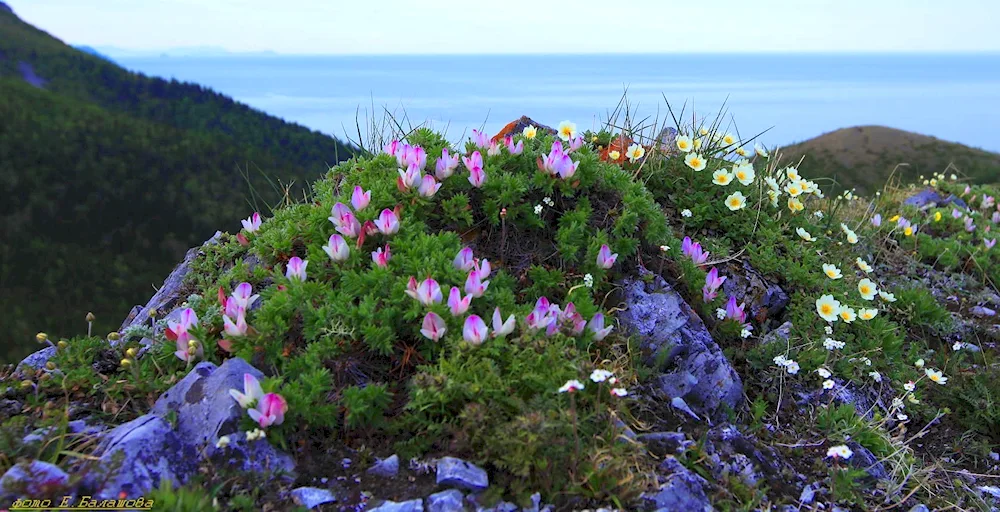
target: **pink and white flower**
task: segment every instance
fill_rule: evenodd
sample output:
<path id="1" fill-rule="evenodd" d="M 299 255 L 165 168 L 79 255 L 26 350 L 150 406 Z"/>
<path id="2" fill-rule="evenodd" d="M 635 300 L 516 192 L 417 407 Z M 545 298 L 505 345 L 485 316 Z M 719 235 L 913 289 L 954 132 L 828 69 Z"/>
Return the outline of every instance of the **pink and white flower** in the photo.
<path id="1" fill-rule="evenodd" d="M 492 318 L 492 326 L 493 332 L 491 336 L 495 338 L 501 338 L 513 332 L 515 327 L 515 316 L 512 314 L 504 321 L 501 314 L 500 309 L 496 306 Z"/>
<path id="2" fill-rule="evenodd" d="M 287 411 L 288 407 L 286 400 L 280 395 L 275 393 L 267 393 L 260 399 L 255 407 L 247 411 L 250 418 L 259 424 L 261 428 L 266 428 L 272 425 L 280 425 L 284 419 L 284 415 Z"/>
<path id="3" fill-rule="evenodd" d="M 598 266 L 604 269 L 610 269 L 614 264 L 618 256 L 618 253 L 612 254 L 608 245 L 604 244 L 600 249 L 597 256 L 596 262 Z"/>
<path id="4" fill-rule="evenodd" d="M 702 265 L 706 263 L 710 253 L 702 250 L 700 243 L 696 243 L 691 241 L 690 237 L 685 237 L 682 243 L 682 253 L 691 258 L 694 263 L 698 265 Z"/>
<path id="5" fill-rule="evenodd" d="M 603 313 L 597 313 L 592 318 L 588 324 L 588 328 L 592 331 L 594 339 L 597 341 L 603 340 L 613 329 L 613 325 L 605 326 L 605 321 Z"/>
<path id="6" fill-rule="evenodd" d="M 468 247 L 463 247 L 456 256 L 453 262 L 454 266 L 458 269 L 467 272 L 471 270 L 475 267 L 475 262 L 472 249 Z"/>
<path id="7" fill-rule="evenodd" d="M 306 270 L 308 262 L 294 255 L 288 262 L 286 268 L 286 278 L 290 279 L 296 279 L 300 281 L 304 281 L 307 279 Z"/>
<path id="8" fill-rule="evenodd" d="M 419 184 L 422 180 L 422 172 L 415 166 L 409 166 L 405 171 L 402 169 L 398 169 L 399 176 L 398 183 L 401 190 L 408 190 Z"/>
<path id="9" fill-rule="evenodd" d="M 428 312 L 425 316 L 422 323 L 422 327 L 420 331 L 424 336 L 433 341 L 438 341 L 443 337 L 447 330 L 444 320 L 440 316 L 433 312 Z"/>
<path id="10" fill-rule="evenodd" d="M 239 404 L 241 408 L 246 409 L 253 407 L 264 394 L 258 379 L 251 374 L 245 372 L 244 377 L 244 390 L 242 393 L 236 389 L 230 389 L 229 393 Z"/>
<path id="11" fill-rule="evenodd" d="M 399 221 L 395 211 L 388 209 L 383 209 L 379 216 L 375 221 L 375 225 L 379 232 L 380 232 L 384 235 L 392 235 L 398 232 L 399 228 Z"/>
<path id="12" fill-rule="evenodd" d="M 431 278 L 427 278 L 418 285 L 412 290 L 406 290 L 407 294 L 425 306 L 429 306 L 435 303 L 440 303 L 443 298 L 440 287 L 436 280 Z M 412 283 L 416 280 L 411 277 L 409 282 Z"/>
<path id="13" fill-rule="evenodd" d="M 435 168 L 435 174 L 438 180 L 443 181 L 452 175 L 459 164 L 459 155 L 449 155 L 448 149 L 444 148 L 442 151 L 442 155 L 437 161 Z"/>
<path id="14" fill-rule="evenodd" d="M 468 274 L 465 284 L 465 292 L 470 295 L 476 298 L 482 297 L 488 287 L 490 282 L 489 280 L 483 281 L 480 276 L 480 271 L 474 270 Z"/>
<path id="15" fill-rule="evenodd" d="M 349 258 L 350 252 L 349 246 L 341 235 L 334 234 L 329 239 L 327 246 L 324 246 L 323 249 L 330 257 L 334 262 L 341 262 L 345 261 Z"/>
<path id="16" fill-rule="evenodd" d="M 386 244 L 383 251 L 383 248 L 378 248 L 371 253 L 373 262 L 379 267 L 386 268 L 391 257 L 391 252 L 388 244 Z"/>
<path id="17" fill-rule="evenodd" d="M 241 221 L 243 227 L 247 232 L 252 233 L 256 232 L 260 228 L 262 223 L 261 218 L 259 213 L 256 212 L 247 218 Z"/>
<path id="18" fill-rule="evenodd" d="M 489 146 L 490 142 L 489 137 L 485 133 L 485 132 L 474 129 L 472 131 L 472 140 L 476 145 L 476 146 L 484 148 Z"/>
<path id="19" fill-rule="evenodd" d="M 450 311 L 453 316 L 460 316 L 466 313 L 471 305 L 472 295 L 468 295 L 462 297 L 460 289 L 457 287 L 452 287 L 448 299 L 448 306 Z"/>
<path id="20" fill-rule="evenodd" d="M 508 150 L 511 155 L 519 155 L 523 152 L 524 148 L 523 140 L 518 142 L 514 144 L 512 136 L 509 135 L 505 137 L 505 142 Z"/>
<path id="21" fill-rule="evenodd" d="M 371 198 L 371 191 L 365 191 L 359 186 L 355 186 L 352 195 L 351 202 L 355 211 L 360 211 L 369 205 Z"/>
<path id="22" fill-rule="evenodd" d="M 719 277 L 717 268 L 713 267 L 706 276 L 705 283 L 703 287 L 703 298 L 704 302 L 709 303 L 717 297 L 717 291 L 723 284 L 727 278 L 724 276 Z"/>
<path id="23" fill-rule="evenodd" d="M 481 345 L 488 335 L 488 328 L 484 321 L 477 315 L 471 315 L 466 318 L 463 328 L 463 338 L 469 343 L 473 345 Z"/>
<path id="24" fill-rule="evenodd" d="M 429 175 L 424 175 L 418 188 L 418 193 L 420 196 L 428 198 L 433 197 L 443 184 L 437 182 L 434 177 L 428 174 Z"/>

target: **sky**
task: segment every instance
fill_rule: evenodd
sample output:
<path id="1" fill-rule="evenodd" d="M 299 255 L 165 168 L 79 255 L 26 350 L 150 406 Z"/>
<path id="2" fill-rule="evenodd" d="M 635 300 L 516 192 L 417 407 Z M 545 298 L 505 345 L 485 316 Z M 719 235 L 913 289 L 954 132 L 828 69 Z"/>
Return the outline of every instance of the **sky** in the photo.
<path id="1" fill-rule="evenodd" d="M 1000 0 L 717 0 L 553 1 L 539 0 L 425 0 L 421 2 L 388 0 L 5 0 L 20 17 L 69 43 L 129 50 L 157 52 L 182 47 L 213 47 L 235 52 L 269 51 L 285 54 L 625 53 L 718 52 L 729 53 L 784 52 L 1000 52 L 1000 33 L 994 25 L 1000 17 Z"/>

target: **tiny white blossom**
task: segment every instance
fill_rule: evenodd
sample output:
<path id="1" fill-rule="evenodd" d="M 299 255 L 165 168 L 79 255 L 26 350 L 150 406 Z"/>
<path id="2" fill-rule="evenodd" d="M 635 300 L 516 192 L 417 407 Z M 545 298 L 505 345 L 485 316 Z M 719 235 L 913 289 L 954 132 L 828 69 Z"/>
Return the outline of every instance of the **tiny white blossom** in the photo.
<path id="1" fill-rule="evenodd" d="M 913 381 L 909 381 L 903 386 L 905 390 L 909 392 L 913 392 L 915 389 L 915 384 Z"/>
<path id="2" fill-rule="evenodd" d="M 570 393 L 584 389 L 584 385 L 579 381 L 574 379 L 568 381 L 562 386 L 558 390 L 559 393 Z"/>
<path id="3" fill-rule="evenodd" d="M 787 363 L 785 367 L 786 367 L 787 372 L 792 375 L 797 374 L 800 369 L 800 368 L 799 364 L 795 361 L 792 360 Z"/>
<path id="4" fill-rule="evenodd" d="M 919 368 L 923 368 L 923 367 L 925 363 L 923 358 L 919 359 L 914 363 L 915 367 Z"/>
<path id="5" fill-rule="evenodd" d="M 827 452 L 827 457 L 836 459 L 841 458 L 846 459 L 850 459 L 853 454 L 852 450 L 845 445 L 840 445 L 829 448 Z"/>
<path id="6" fill-rule="evenodd" d="M 592 274 L 589 273 L 584 276 L 583 281 L 584 279 L 584 285 L 589 288 L 593 288 L 594 282 Z"/>
<path id="7" fill-rule="evenodd" d="M 903 413 L 898 413 L 897 415 L 897 419 L 900 421 L 907 421 L 909 416 Z"/>
<path id="8" fill-rule="evenodd" d="M 534 206 L 534 212 L 536 215 L 540 215 L 543 210 L 543 206 L 539 204 Z"/>
<path id="9" fill-rule="evenodd" d="M 819 218 L 823 218 L 824 216 L 823 212 L 818 210 L 814 212 L 814 216 L 815 216 Z"/>
<path id="10" fill-rule="evenodd" d="M 681 211 L 681 215 L 684 217 L 690 217 L 692 216 L 692 212 L 688 209 L 685 209 Z"/>
<path id="11" fill-rule="evenodd" d="M 823 343 L 824 348 L 828 350 L 834 350 L 844 348 L 845 344 L 844 342 L 835 340 L 831 338 L 826 338 Z"/>
<path id="12" fill-rule="evenodd" d="M 719 320 L 724 319 L 727 317 L 727 313 L 725 309 L 719 307 L 716 311 L 716 315 Z"/>
<path id="13" fill-rule="evenodd" d="M 660 249 L 662 252 L 668 252 L 670 249 L 670 247 L 666 245 L 662 245 L 661 244 Z"/>
<path id="14" fill-rule="evenodd" d="M 824 325 L 824 330 L 827 335 L 831 335 L 833 334 L 833 330 L 832 326 L 828 325 L 826 325 L 825 327 Z"/>
<path id="15" fill-rule="evenodd" d="M 866 366 L 870 366 L 872 365 L 872 361 L 867 357 L 865 357 L 861 359 L 865 364 Z"/>
<path id="16" fill-rule="evenodd" d="M 602 369 L 596 369 L 591 373 L 590 378 L 593 382 L 598 383 L 603 382 L 607 380 L 613 376 L 612 372 Z"/>
<path id="17" fill-rule="evenodd" d="M 614 388 L 610 390 L 611 395 L 618 397 L 622 397 L 627 396 L 628 393 L 626 389 L 622 388 Z"/>
<path id="18" fill-rule="evenodd" d="M 905 406 L 902 400 L 898 397 L 894 397 L 892 401 L 892 405 L 891 409 L 895 410 L 896 409 L 901 409 L 905 407 Z"/>
<path id="19" fill-rule="evenodd" d="M 745 339 L 750 337 L 751 335 L 751 331 L 747 329 L 742 329 L 744 330 L 741 330 L 740 336 Z"/>
<path id="20" fill-rule="evenodd" d="M 963 343 L 960 341 L 956 341 L 953 345 L 952 347 L 954 351 L 958 351 L 962 349 L 963 347 Z"/>
<path id="21" fill-rule="evenodd" d="M 820 376 L 821 378 L 828 379 L 832 374 L 828 369 L 821 367 L 816 370 L 816 371 Z"/>
<path id="22" fill-rule="evenodd" d="M 783 355 L 778 355 L 773 358 L 773 360 L 774 364 L 780 366 L 784 366 L 788 364 L 789 360 Z"/>
<path id="23" fill-rule="evenodd" d="M 882 377 L 880 373 L 875 371 L 871 371 L 873 372 L 869 372 L 869 376 L 873 378 L 877 383 L 881 383 L 882 381 Z"/>
<path id="24" fill-rule="evenodd" d="M 229 445 L 230 443 L 230 438 L 227 436 L 221 436 L 217 441 L 216 445 L 215 446 L 219 449 L 223 449 Z"/>
<path id="25" fill-rule="evenodd" d="M 828 390 L 833 389 L 835 385 L 834 381 L 828 379 L 823 381 L 822 385 L 823 389 Z"/>
<path id="26" fill-rule="evenodd" d="M 542 202 L 550 207 L 554 206 L 554 204 L 553 200 L 549 197 L 544 197 L 546 198 L 543 198 Z"/>

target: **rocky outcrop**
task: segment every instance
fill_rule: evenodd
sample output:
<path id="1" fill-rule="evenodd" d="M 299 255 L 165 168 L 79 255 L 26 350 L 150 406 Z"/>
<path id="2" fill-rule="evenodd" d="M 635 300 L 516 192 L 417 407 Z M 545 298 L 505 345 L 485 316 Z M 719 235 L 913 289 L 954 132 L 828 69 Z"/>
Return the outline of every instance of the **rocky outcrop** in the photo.
<path id="1" fill-rule="evenodd" d="M 738 409 L 743 396 L 741 379 L 710 334 L 702 321 L 678 293 L 661 277 L 640 268 L 640 278 L 630 278 L 621 283 L 626 310 L 617 316 L 625 332 L 638 336 L 644 361 L 661 372 L 654 382 L 653 394 L 663 400 L 670 401 L 675 407 L 682 408 L 676 401 L 679 400 L 700 416 L 715 420 L 724 418 L 726 410 Z"/>
<path id="2" fill-rule="evenodd" d="M 668 476 L 660 477 L 660 482 L 658 490 L 644 494 L 643 498 L 649 506 L 659 512 L 672 512 L 676 511 L 693 512 L 710 512 L 714 510 L 705 493 L 708 482 L 701 477 L 689 470 L 673 457 L 668 457 L 661 463 L 659 470 Z"/>
<path id="3" fill-rule="evenodd" d="M 746 310 L 751 318 L 766 331 L 770 330 L 768 324 L 778 319 L 783 310 L 789 303 L 790 297 L 780 286 L 770 281 L 745 261 L 731 263 L 726 274 L 727 279 L 723 284 L 723 290 L 728 297 L 736 297 L 738 302 L 746 304 Z"/>
<path id="4" fill-rule="evenodd" d="M 952 194 L 945 198 L 940 195 L 936 190 L 929 188 L 919 192 L 908 198 L 902 204 L 912 206 L 921 209 L 927 209 L 935 207 L 942 207 L 950 204 L 962 208 L 966 208 L 967 204 L 961 199 Z"/>
<path id="5" fill-rule="evenodd" d="M 56 498 L 65 493 L 69 484 L 69 475 L 57 466 L 46 462 L 36 461 L 14 465 L 0 478 L 0 501 L 13 500 L 23 496 Z"/>

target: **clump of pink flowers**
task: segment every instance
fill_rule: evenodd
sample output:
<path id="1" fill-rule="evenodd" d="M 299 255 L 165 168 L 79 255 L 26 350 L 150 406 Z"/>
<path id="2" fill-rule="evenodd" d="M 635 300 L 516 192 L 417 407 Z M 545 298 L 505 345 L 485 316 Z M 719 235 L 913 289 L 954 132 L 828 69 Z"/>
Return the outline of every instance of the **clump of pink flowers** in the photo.
<path id="1" fill-rule="evenodd" d="M 702 265 L 706 263 L 710 254 L 709 252 L 703 250 L 700 243 L 692 242 L 691 237 L 685 237 L 682 242 L 682 253 L 692 259 L 693 262 L 698 265 Z"/>
<path id="2" fill-rule="evenodd" d="M 165 335 L 168 340 L 175 341 L 177 350 L 175 351 L 175 355 L 182 360 L 190 363 L 197 356 L 199 357 L 203 355 L 203 348 L 191 335 L 190 330 L 198 325 L 199 321 L 193 309 L 187 308 L 180 313 L 180 322 L 168 321 L 168 326 L 165 331 Z"/>
<path id="3" fill-rule="evenodd" d="M 727 279 L 724 275 L 720 277 L 717 268 L 713 267 L 706 275 L 705 284 L 702 290 L 704 302 L 708 303 L 712 301 L 717 297 L 719 289 Z"/>
<path id="4" fill-rule="evenodd" d="M 563 179 L 568 179 L 574 176 L 579 166 L 579 162 L 574 162 L 568 153 L 563 150 L 561 141 L 558 140 L 553 142 L 550 152 L 539 157 L 537 161 L 537 165 L 540 170 L 550 175 L 559 177 Z"/>
<path id="5" fill-rule="evenodd" d="M 243 393 L 236 389 L 230 389 L 230 394 L 257 424 L 262 428 L 283 424 L 284 416 L 288 409 L 287 401 L 281 395 L 274 393 L 264 393 L 258 379 L 247 372 L 244 376 L 244 388 Z"/>
<path id="6" fill-rule="evenodd" d="M 235 287 L 231 297 L 226 297 L 223 286 L 219 288 L 218 297 L 223 315 L 224 332 L 227 337 L 239 337 L 246 336 L 249 330 L 246 318 L 246 313 L 249 308 L 260 295 L 252 293 L 252 286 L 245 281 Z M 228 338 L 218 341 L 220 347 L 230 353 L 232 341 Z"/>

